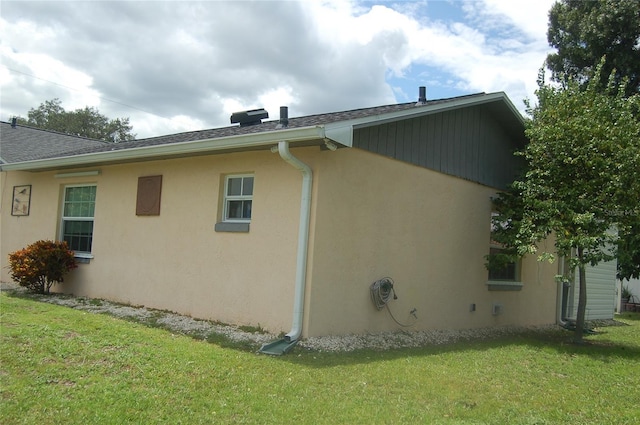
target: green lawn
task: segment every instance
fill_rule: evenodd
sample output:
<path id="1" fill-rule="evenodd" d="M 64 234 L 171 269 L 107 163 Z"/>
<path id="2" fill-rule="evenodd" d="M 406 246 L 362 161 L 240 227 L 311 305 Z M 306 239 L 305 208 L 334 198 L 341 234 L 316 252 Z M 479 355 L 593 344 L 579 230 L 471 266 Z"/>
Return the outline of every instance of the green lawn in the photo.
<path id="1" fill-rule="evenodd" d="M 286 356 L 276 357 L 256 354 L 240 347 L 223 346 L 99 314 L 94 314 L 4 294 L 0 295 L 1 309 L 0 424 L 192 424 L 205 423 L 414 424 L 437 423 L 547 424 L 640 424 L 640 315 L 628 314 L 620 319 L 629 326 L 606 327 L 590 337 L 582 347 L 569 344 L 570 333 L 561 331 L 489 341 L 380 352 L 321 353 L 296 349 Z"/>

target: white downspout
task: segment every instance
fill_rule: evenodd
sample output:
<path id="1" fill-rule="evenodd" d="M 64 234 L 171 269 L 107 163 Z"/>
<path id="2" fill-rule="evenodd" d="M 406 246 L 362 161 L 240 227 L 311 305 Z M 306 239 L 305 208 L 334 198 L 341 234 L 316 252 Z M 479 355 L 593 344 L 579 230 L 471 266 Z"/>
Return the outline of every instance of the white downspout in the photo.
<path id="1" fill-rule="evenodd" d="M 311 168 L 300 160 L 292 155 L 289 150 L 289 142 L 282 141 L 278 143 L 278 151 L 282 159 L 297 169 L 302 172 L 303 177 L 300 210 L 298 241 L 295 286 L 292 327 L 289 333 L 285 335 L 285 339 L 289 342 L 295 341 L 299 339 L 302 333 L 306 279 L 307 259 L 310 221 L 311 197 L 313 177 Z"/>
<path id="2" fill-rule="evenodd" d="M 562 317 L 562 305 L 564 296 L 564 286 L 565 264 L 565 260 L 564 256 L 559 257 L 559 275 L 564 277 L 561 279 L 559 279 L 557 291 L 557 299 L 556 318 L 557 324 L 564 327 L 568 323 L 564 321 Z"/>

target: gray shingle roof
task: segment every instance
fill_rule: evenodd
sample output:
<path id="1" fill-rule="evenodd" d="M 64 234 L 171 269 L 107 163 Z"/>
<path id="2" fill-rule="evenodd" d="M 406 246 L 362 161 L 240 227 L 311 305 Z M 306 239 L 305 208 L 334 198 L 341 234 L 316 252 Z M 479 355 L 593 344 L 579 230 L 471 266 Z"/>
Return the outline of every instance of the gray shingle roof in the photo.
<path id="1" fill-rule="evenodd" d="M 172 144 L 177 143 L 269 132 L 277 130 L 278 120 L 271 120 L 254 125 L 242 127 L 237 125 L 219 128 L 186 132 L 117 143 L 109 143 L 76 137 L 28 127 L 20 126 L 16 129 L 12 128 L 8 123 L 1 122 L 0 145 L 0 157 L 7 163 L 44 159 L 146 147 Z M 405 103 L 388 105 L 297 117 L 289 118 L 287 129 L 302 128 L 379 115 L 416 108 L 416 102 Z M 481 97 L 484 93 L 469 95 L 445 99 L 427 101 L 425 106 L 443 104 L 466 98 Z"/>
<path id="2" fill-rule="evenodd" d="M 49 157 L 61 156 L 70 154 L 79 150 L 88 149 L 99 149 L 109 144 L 105 142 L 81 137 L 73 136 L 48 130 L 44 130 L 27 126 L 18 125 L 14 128 L 10 123 L 4 122 L 0 122 L 0 163 L 7 163 L 20 162 L 39 159 Z"/>

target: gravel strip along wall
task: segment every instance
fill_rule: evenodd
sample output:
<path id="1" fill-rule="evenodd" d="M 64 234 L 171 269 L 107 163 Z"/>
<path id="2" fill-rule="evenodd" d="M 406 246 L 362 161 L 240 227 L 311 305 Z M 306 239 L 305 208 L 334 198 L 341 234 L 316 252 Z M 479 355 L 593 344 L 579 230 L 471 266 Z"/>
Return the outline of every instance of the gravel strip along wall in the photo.
<path id="1" fill-rule="evenodd" d="M 223 335 L 235 342 L 247 342 L 258 346 L 276 340 L 278 336 L 257 331 L 249 332 L 239 327 L 196 319 L 170 312 L 118 304 L 107 301 L 61 295 L 33 295 L 33 299 L 93 313 L 100 313 L 159 327 L 178 333 L 204 338 L 213 333 Z M 528 332 L 546 332 L 559 329 L 558 325 L 548 325 L 532 327 L 501 327 L 461 330 L 402 331 L 360 335 L 332 336 L 304 338 L 298 343 L 300 347 L 320 351 L 349 351 L 364 349 L 386 350 L 396 348 L 405 348 L 449 344 L 460 341 L 489 339 Z M 24 291 L 23 289 L 3 283 L 2 290 L 18 292 Z M 598 321 L 597 326 L 612 326 L 620 323 L 612 321 Z"/>

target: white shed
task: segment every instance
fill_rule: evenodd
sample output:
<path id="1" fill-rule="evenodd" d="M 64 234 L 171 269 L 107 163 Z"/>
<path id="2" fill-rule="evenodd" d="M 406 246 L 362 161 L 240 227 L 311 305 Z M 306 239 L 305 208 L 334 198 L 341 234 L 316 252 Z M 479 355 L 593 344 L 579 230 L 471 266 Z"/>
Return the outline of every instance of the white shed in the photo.
<path id="1" fill-rule="evenodd" d="M 587 288 L 587 304 L 585 316 L 585 320 L 608 319 L 613 319 L 615 307 L 617 303 L 616 290 L 616 278 L 617 260 L 606 262 L 602 262 L 595 266 L 587 266 L 586 272 Z M 575 277 L 563 291 L 563 319 L 576 319 L 577 313 L 579 289 L 579 278 L 576 272 Z"/>

